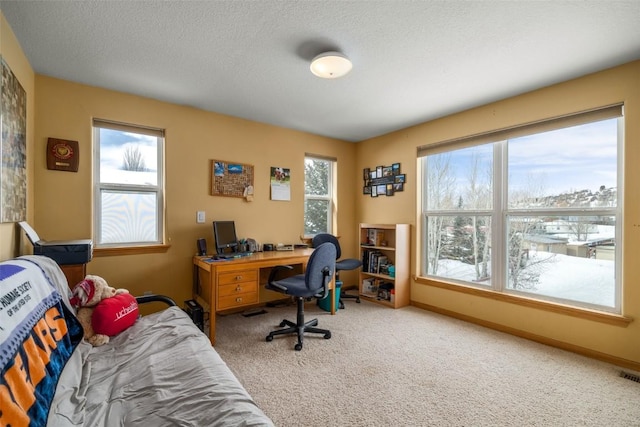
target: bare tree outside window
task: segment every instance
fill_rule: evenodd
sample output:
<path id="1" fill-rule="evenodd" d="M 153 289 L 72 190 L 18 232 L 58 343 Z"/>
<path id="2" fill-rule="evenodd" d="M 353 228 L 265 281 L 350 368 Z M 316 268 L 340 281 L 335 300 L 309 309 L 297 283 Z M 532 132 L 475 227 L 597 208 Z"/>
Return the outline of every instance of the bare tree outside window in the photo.
<path id="1" fill-rule="evenodd" d="M 144 157 L 138 145 L 130 145 L 125 148 L 123 155 L 123 164 L 122 169 L 128 171 L 132 171 L 143 172 L 147 170 Z"/>
<path id="2" fill-rule="evenodd" d="M 423 150 L 423 243 L 425 248 L 422 269 L 425 275 L 502 292 L 515 291 L 543 299 L 612 311 L 620 309 L 619 230 L 620 201 L 617 194 L 620 179 L 617 157 L 622 145 L 620 126 L 622 118 L 614 117 L 560 128 L 516 136 L 494 142 L 470 145 L 468 140 L 444 152 L 441 147 Z"/>

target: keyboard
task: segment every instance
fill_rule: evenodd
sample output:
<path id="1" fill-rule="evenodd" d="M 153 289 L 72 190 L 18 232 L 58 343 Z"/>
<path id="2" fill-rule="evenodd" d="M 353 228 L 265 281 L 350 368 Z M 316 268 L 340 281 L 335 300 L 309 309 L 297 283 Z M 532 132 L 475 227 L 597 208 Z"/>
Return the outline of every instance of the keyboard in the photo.
<path id="1" fill-rule="evenodd" d="M 252 252 L 238 252 L 233 254 L 231 254 L 235 257 L 243 257 L 250 256 L 254 253 Z"/>
<path id="2" fill-rule="evenodd" d="M 249 256 L 253 254 L 253 252 L 237 252 L 235 253 L 230 253 L 214 255 L 213 254 L 212 259 L 216 260 L 227 260 L 244 257 Z"/>

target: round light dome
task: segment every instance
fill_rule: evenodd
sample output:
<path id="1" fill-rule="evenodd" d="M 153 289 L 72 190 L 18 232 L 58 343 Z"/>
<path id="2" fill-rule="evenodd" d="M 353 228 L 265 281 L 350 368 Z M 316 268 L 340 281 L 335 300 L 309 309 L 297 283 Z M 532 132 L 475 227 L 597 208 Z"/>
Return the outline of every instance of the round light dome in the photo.
<path id="1" fill-rule="evenodd" d="M 325 52 L 315 57 L 311 63 L 310 69 L 313 74 L 321 78 L 332 79 L 341 77 L 347 74 L 352 68 L 352 63 L 346 56 L 338 52 Z"/>

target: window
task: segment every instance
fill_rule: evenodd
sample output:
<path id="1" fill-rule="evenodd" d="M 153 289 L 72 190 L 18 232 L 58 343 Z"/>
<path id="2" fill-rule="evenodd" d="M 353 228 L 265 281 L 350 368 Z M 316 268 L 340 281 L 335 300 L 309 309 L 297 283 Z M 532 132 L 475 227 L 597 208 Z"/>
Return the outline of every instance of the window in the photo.
<path id="1" fill-rule="evenodd" d="M 308 155 L 305 158 L 305 189 L 304 212 L 304 236 L 312 236 L 319 233 L 332 233 L 333 225 L 333 188 L 334 182 L 333 173 L 335 160 L 315 157 Z"/>
<path id="2" fill-rule="evenodd" d="M 623 117 L 621 105 L 565 118 L 420 149 L 424 185 L 422 198 L 424 258 L 421 263 L 422 275 L 462 284 L 597 310 L 621 313 L 621 244 L 622 180 L 621 165 Z"/>
<path id="3" fill-rule="evenodd" d="M 94 173 L 95 237 L 96 247 L 112 247 L 163 244 L 163 154 L 164 132 L 160 130 L 98 120 L 94 120 Z"/>

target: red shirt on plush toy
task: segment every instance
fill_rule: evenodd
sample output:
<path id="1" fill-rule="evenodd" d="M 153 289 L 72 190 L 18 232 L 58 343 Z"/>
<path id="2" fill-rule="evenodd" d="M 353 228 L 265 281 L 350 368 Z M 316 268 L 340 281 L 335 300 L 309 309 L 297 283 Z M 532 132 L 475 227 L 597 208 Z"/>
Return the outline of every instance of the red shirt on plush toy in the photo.
<path id="1" fill-rule="evenodd" d="M 131 296 L 126 289 L 117 289 L 110 287 L 102 277 L 89 275 L 74 287 L 73 296 L 70 301 L 74 306 L 78 307 L 77 316 L 84 329 L 84 338 L 94 346 L 99 346 L 108 342 L 110 337 L 118 334 L 134 324 L 139 314 L 138 305 L 135 297 Z"/>

